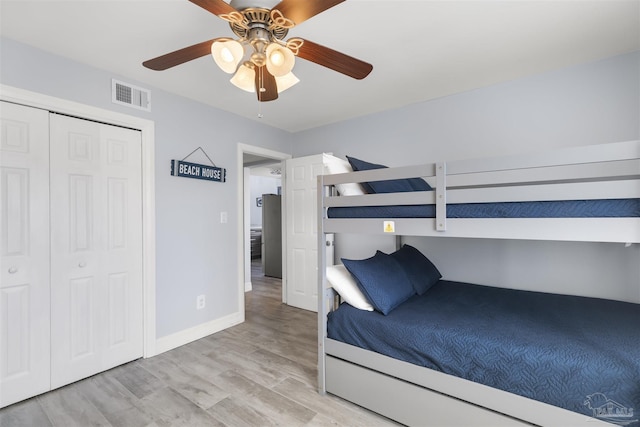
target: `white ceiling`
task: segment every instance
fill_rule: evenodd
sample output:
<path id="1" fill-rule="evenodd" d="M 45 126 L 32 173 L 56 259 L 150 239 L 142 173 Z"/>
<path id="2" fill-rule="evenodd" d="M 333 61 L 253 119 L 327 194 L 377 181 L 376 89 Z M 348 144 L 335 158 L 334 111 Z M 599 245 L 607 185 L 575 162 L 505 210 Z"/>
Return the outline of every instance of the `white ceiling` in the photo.
<path id="1" fill-rule="evenodd" d="M 215 37 L 233 35 L 227 23 L 186 0 L 86 0 L 64 1 L 0 0 L 0 34 L 4 36 L 148 85 L 160 88 L 275 127 L 294 132 L 547 71 L 633 51 L 640 50 L 640 0 L 406 0 L 348 0 L 314 17 L 291 30 L 288 37 L 302 37 L 373 64 L 373 71 L 366 79 L 358 81 L 301 59 L 297 59 L 294 72 L 302 81 L 272 102 L 258 103 L 254 95 L 241 91 L 229 83 L 230 76 L 218 69 L 211 57 L 204 57 L 165 71 L 151 71 L 141 65 L 142 61 Z"/>

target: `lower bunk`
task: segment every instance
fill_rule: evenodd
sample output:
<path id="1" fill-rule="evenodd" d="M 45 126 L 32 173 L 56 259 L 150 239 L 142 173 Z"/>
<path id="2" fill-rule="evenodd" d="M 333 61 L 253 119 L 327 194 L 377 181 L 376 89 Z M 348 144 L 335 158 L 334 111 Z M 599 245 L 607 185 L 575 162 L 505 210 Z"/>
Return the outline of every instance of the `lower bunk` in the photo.
<path id="1" fill-rule="evenodd" d="M 432 426 L 436 427 L 483 426 L 613 426 L 617 425 L 540 402 L 411 364 L 337 341 L 329 339 L 324 342 L 327 350 L 325 358 L 326 375 L 325 380 L 326 392 L 342 398 L 407 426 Z"/>
<path id="2" fill-rule="evenodd" d="M 418 295 L 410 295 L 402 302 L 379 310 L 380 292 L 393 299 L 399 283 L 381 283 L 388 279 L 388 265 L 368 276 L 345 260 L 359 287 L 362 281 L 377 281 L 378 290 L 364 287 L 363 294 L 373 300 L 374 312 L 344 303 L 327 314 L 321 345 L 321 385 L 325 390 L 407 425 L 611 425 L 640 426 L 637 412 L 640 407 L 640 304 L 600 299 L 498 288 L 440 280 L 437 274 L 427 274 L 432 283 Z M 329 301 L 332 290 L 328 289 L 324 297 Z M 379 252 L 374 258 L 385 258 Z"/>

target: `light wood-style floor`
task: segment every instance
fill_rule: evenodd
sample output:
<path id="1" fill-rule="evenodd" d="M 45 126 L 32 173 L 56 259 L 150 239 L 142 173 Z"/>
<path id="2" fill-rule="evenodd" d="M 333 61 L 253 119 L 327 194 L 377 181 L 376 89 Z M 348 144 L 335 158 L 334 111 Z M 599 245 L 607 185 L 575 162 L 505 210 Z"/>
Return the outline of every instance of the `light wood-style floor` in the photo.
<path id="1" fill-rule="evenodd" d="M 0 410 L 0 427 L 31 426 L 237 426 L 386 426 L 397 424 L 333 396 L 322 396 L 317 393 L 316 314 L 281 304 L 281 281 L 262 276 L 258 263 L 254 263 L 253 291 L 246 294 L 246 322 L 176 349 L 148 359 L 141 359 L 42 395 Z"/>

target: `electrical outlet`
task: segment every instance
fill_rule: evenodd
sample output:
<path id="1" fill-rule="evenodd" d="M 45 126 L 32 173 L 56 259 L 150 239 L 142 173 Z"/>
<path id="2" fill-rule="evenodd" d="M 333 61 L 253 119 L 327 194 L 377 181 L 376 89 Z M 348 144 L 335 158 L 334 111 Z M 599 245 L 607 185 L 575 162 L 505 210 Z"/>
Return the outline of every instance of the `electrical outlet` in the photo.
<path id="1" fill-rule="evenodd" d="M 228 213 L 225 211 L 220 213 L 220 222 L 223 223 L 227 223 L 228 221 Z"/>
<path id="2" fill-rule="evenodd" d="M 197 310 L 199 310 L 205 308 L 206 302 L 206 300 L 205 295 L 199 295 L 197 298 L 196 306 Z"/>

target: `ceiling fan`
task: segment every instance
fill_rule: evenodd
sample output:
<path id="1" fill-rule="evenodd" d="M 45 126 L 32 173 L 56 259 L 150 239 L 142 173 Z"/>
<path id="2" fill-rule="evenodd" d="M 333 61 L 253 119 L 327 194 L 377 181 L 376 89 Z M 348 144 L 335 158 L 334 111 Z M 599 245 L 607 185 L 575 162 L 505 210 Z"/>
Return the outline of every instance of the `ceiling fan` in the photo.
<path id="1" fill-rule="evenodd" d="M 244 90 L 257 93 L 258 101 L 271 101 L 278 98 L 278 94 L 300 81 L 292 73 L 296 56 L 341 73 L 356 79 L 364 79 L 372 70 L 372 65 L 347 55 L 302 38 L 291 38 L 284 42 L 289 29 L 326 10 L 341 3 L 345 0 L 247 0 L 231 0 L 230 4 L 222 0 L 188 0 L 213 14 L 229 22 L 231 28 L 238 40 L 225 37 L 214 38 L 143 62 L 144 67 L 154 70 L 164 70 L 201 57 L 211 53 L 221 70 L 234 75 L 231 79 L 231 83 Z"/>

